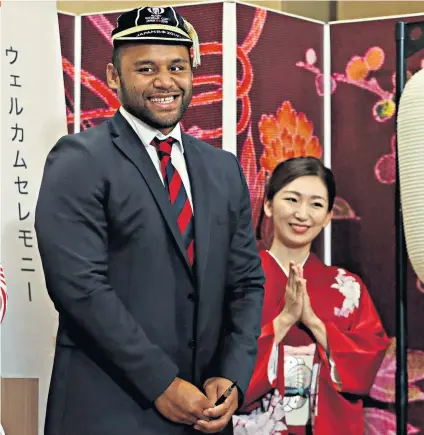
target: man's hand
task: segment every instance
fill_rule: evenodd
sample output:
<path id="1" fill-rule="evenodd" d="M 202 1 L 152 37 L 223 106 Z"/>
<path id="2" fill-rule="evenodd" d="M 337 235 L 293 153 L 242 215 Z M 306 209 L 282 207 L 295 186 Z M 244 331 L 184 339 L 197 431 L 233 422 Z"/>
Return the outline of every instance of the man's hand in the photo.
<path id="1" fill-rule="evenodd" d="M 204 411 L 204 416 L 214 419 L 210 421 L 200 420 L 194 425 L 194 429 L 198 430 L 205 433 L 216 433 L 222 431 L 227 426 L 238 406 L 238 391 L 235 387 L 230 396 L 220 405 Z M 205 392 L 209 400 L 214 404 L 223 393 L 231 386 L 232 382 L 228 379 L 215 377 L 207 380 L 204 385 Z"/>
<path id="2" fill-rule="evenodd" d="M 200 419 L 207 419 L 204 414 L 204 410 L 208 409 L 214 406 L 214 402 L 208 399 L 200 390 L 190 383 L 180 378 L 175 378 L 174 380 L 164 392 L 164 393 L 155 400 L 155 405 L 158 411 L 165 417 L 174 422 L 192 425 L 196 423 Z"/>

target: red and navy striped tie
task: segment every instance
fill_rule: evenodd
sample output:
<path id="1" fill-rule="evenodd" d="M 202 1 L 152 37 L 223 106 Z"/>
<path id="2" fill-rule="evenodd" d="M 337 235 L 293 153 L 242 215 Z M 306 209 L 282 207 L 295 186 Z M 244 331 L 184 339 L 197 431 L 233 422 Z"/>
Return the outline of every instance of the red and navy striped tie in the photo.
<path id="1" fill-rule="evenodd" d="M 151 144 L 156 147 L 161 165 L 161 170 L 164 181 L 169 194 L 170 202 L 174 210 L 178 225 L 187 253 L 190 264 L 193 265 L 194 259 L 194 221 L 192 208 L 180 175 L 177 170 L 172 164 L 171 159 L 172 144 L 178 141 L 170 137 L 165 140 L 161 140 L 154 138 Z"/>

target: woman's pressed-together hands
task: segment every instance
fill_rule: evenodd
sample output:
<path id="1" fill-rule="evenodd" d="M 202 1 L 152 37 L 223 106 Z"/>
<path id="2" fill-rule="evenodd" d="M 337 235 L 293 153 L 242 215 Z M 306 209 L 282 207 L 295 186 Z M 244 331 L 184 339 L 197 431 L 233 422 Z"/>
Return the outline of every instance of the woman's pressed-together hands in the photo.
<path id="1" fill-rule="evenodd" d="M 285 291 L 285 305 L 282 311 L 274 320 L 275 339 L 278 344 L 287 333 L 291 326 L 300 321 L 306 326 L 310 327 L 319 321 L 312 308 L 307 288 L 307 282 L 303 275 L 303 269 L 301 265 L 290 261 L 287 285 Z"/>

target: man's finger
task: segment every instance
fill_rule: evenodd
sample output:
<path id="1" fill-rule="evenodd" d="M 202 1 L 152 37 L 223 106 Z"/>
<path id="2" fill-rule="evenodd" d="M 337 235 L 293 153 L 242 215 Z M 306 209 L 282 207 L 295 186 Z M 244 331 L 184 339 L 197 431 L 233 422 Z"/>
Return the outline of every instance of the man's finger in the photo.
<path id="1" fill-rule="evenodd" d="M 229 420 L 230 417 L 228 413 L 216 420 L 212 420 L 208 422 L 204 421 L 199 421 L 194 425 L 194 429 L 199 430 L 205 433 L 214 433 L 222 431 L 228 424 Z"/>
<path id="2" fill-rule="evenodd" d="M 221 417 L 225 415 L 228 411 L 230 406 L 227 400 L 223 403 L 215 407 L 207 409 L 204 411 L 204 415 L 208 417 L 216 419 Z"/>
<path id="3" fill-rule="evenodd" d="M 200 402 L 198 401 L 194 402 L 196 403 L 188 403 L 184 406 L 181 404 L 177 405 L 178 407 L 179 414 L 184 416 L 185 419 L 190 420 L 191 420 L 191 424 L 194 424 L 197 420 L 201 419 L 205 419 L 203 412 L 206 406 L 202 406 Z"/>
<path id="4" fill-rule="evenodd" d="M 195 424 L 198 420 L 198 417 L 192 413 L 186 410 L 179 408 L 174 410 L 173 415 L 174 418 L 172 420 L 175 422 L 184 424 L 191 425 Z"/>
<path id="5" fill-rule="evenodd" d="M 201 420 L 207 420 L 208 418 L 203 415 L 203 410 L 196 410 L 198 411 L 188 413 L 184 416 L 187 421 L 186 425 L 187 424 L 193 425 L 194 424 L 198 421 Z"/>
<path id="6" fill-rule="evenodd" d="M 186 424 L 188 425 L 192 425 L 196 423 L 197 419 L 186 415 L 179 411 L 175 411 L 170 414 L 166 415 L 165 416 L 170 420 L 176 423 Z"/>
<path id="7" fill-rule="evenodd" d="M 217 384 L 214 382 L 209 382 L 205 387 L 205 391 L 206 395 L 210 402 L 212 402 L 214 405 L 218 399 L 218 391 Z"/>
<path id="8" fill-rule="evenodd" d="M 204 409 L 199 407 L 194 410 L 192 410 L 190 414 L 195 420 L 195 421 L 199 420 L 203 420 L 207 421 L 208 419 L 208 418 L 204 413 Z"/>
<path id="9" fill-rule="evenodd" d="M 197 431 L 204 433 L 211 433 L 205 429 L 197 424 L 196 423 L 193 427 L 193 429 L 195 429 Z"/>
<path id="10" fill-rule="evenodd" d="M 198 420 L 199 422 L 199 419 L 194 416 L 189 415 L 189 416 L 184 417 L 179 420 L 178 423 L 186 424 L 187 425 L 191 426 L 197 423 Z"/>
<path id="11" fill-rule="evenodd" d="M 188 402 L 185 406 L 180 403 L 175 403 L 171 411 L 173 415 L 177 418 L 177 422 L 180 423 L 192 425 L 200 418 L 204 418 L 203 413 L 203 409 L 199 406 L 194 406 Z"/>

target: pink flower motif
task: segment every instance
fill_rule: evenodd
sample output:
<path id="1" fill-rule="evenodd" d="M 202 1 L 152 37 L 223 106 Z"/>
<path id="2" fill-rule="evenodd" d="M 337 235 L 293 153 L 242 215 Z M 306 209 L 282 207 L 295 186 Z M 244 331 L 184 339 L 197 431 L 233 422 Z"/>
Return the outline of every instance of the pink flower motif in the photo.
<path id="1" fill-rule="evenodd" d="M 202 139 L 202 135 L 203 131 L 200 127 L 196 126 L 191 126 L 189 129 L 185 130 L 185 129 L 182 122 L 180 122 L 182 131 L 198 139 Z"/>
<path id="2" fill-rule="evenodd" d="M 333 220 L 338 220 L 342 219 L 344 220 L 348 219 L 353 220 L 360 220 L 360 217 L 358 217 L 353 209 L 346 200 L 341 197 L 337 196 L 336 196 L 334 201 L 333 210 Z"/>
<path id="3" fill-rule="evenodd" d="M 370 392 L 370 397 L 382 402 L 391 403 L 395 403 L 395 384 L 396 362 L 396 339 L 392 338 L 390 347 L 387 351 L 384 359 L 376 376 L 374 384 Z M 424 392 L 414 383 L 424 380 L 424 351 L 412 350 L 408 350 L 408 396 L 409 402 L 424 400 Z"/>
<path id="4" fill-rule="evenodd" d="M 396 435 L 396 415 L 392 412 L 390 412 L 374 408 L 364 408 L 364 435 Z M 411 425 L 408 425 L 407 432 L 408 435 L 419 433 L 419 429 Z"/>
<path id="5" fill-rule="evenodd" d="M 380 183 L 385 184 L 394 184 L 396 177 L 396 167 L 395 146 L 395 142 L 397 136 L 393 135 L 391 141 L 391 153 L 381 156 L 378 160 L 374 168 L 374 172 L 377 179 Z"/>
<path id="6" fill-rule="evenodd" d="M 320 97 L 324 95 L 324 83 L 323 74 L 320 73 L 316 75 L 315 82 L 316 89 L 317 93 Z M 336 80 L 332 77 L 331 78 L 331 88 L 330 90 L 332 95 L 336 90 L 337 86 L 337 84 Z"/>
<path id="7" fill-rule="evenodd" d="M 335 91 L 338 82 L 345 83 L 358 87 L 373 93 L 383 100 L 393 99 L 394 89 L 390 92 L 382 89 L 375 77 L 368 78 L 371 72 L 379 70 L 383 65 L 386 56 L 383 49 L 375 46 L 368 49 L 364 56 L 353 55 L 346 66 L 344 73 L 339 73 L 333 72 L 331 80 L 331 93 Z M 316 61 L 312 63 L 309 61 L 313 59 L 312 52 L 308 49 L 305 55 L 305 61 L 296 62 L 296 66 L 309 71 L 316 75 L 315 84 L 319 95 L 323 96 L 323 75 L 321 70 L 315 65 Z"/>
<path id="8" fill-rule="evenodd" d="M 315 50 L 311 48 L 309 48 L 306 52 L 306 53 L 305 57 L 307 62 L 309 65 L 313 65 L 315 64 L 317 60 L 317 56 Z"/>

